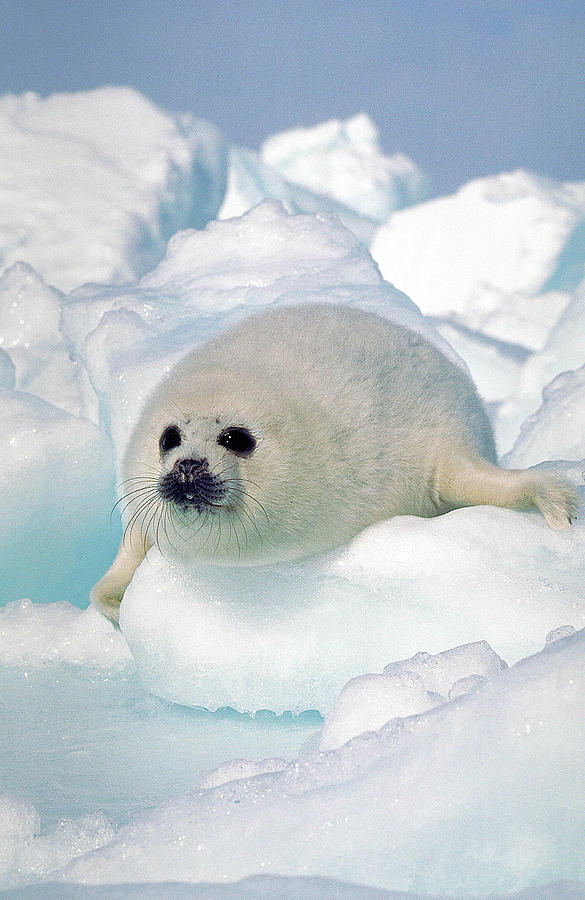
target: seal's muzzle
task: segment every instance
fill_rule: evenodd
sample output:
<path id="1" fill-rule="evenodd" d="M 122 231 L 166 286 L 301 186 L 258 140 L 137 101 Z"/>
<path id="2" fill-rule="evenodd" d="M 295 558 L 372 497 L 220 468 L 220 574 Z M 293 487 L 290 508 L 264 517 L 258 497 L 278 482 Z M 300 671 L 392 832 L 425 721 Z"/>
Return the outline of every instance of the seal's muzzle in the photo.
<path id="1" fill-rule="evenodd" d="M 164 500 L 174 503 L 183 509 L 193 507 L 198 511 L 211 507 L 217 506 L 227 490 L 219 477 L 210 472 L 207 459 L 189 459 L 177 460 L 172 470 L 159 480 L 158 489 Z"/>

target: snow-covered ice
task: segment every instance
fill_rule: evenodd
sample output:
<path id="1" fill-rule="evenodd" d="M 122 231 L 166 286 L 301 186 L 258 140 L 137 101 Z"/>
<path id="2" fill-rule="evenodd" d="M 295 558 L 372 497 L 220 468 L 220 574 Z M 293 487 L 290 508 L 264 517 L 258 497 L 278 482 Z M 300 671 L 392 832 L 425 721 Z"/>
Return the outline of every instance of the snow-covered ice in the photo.
<path id="1" fill-rule="evenodd" d="M 393 214 L 380 229 L 372 245 L 372 252 L 386 278 L 408 294 L 427 315 L 449 317 L 471 329 L 533 350 L 541 348 L 547 335 L 585 274 L 585 183 L 560 184 L 524 171 L 517 171 L 472 181 L 453 195 L 439 198 Z"/>
<path id="2" fill-rule="evenodd" d="M 512 891 L 530 882 L 585 877 L 585 859 L 582 853 L 585 732 L 583 718 L 577 714 L 585 692 L 585 630 L 547 645 L 545 650 L 490 678 L 470 692 L 419 715 L 391 720 L 378 731 L 360 736 L 336 751 L 310 752 L 279 772 L 246 778 L 168 802 L 141 820 L 122 828 L 108 845 L 71 863 L 60 876 L 71 882 L 102 883 L 159 880 L 235 880 L 260 871 L 291 875 L 323 874 L 383 888 L 464 894 Z"/>
<path id="3" fill-rule="evenodd" d="M 488 678 L 506 668 L 506 664 L 484 640 L 473 644 L 463 645 L 435 655 L 421 651 L 411 658 L 388 664 L 381 674 L 360 675 L 350 680 L 342 689 L 324 724 L 320 741 L 320 750 L 335 749 L 363 732 L 377 730 L 393 718 L 403 718 L 425 712 L 446 700 L 466 693 Z"/>
<path id="4" fill-rule="evenodd" d="M 378 221 L 358 213 L 351 208 L 324 194 L 316 194 L 298 184 L 287 181 L 280 172 L 264 162 L 258 153 L 244 148 L 231 148 L 229 154 L 229 163 L 226 193 L 217 218 L 224 219 L 242 215 L 265 199 L 279 200 L 289 213 L 306 213 L 329 212 L 335 213 L 343 224 L 352 231 L 364 244 L 369 245 L 379 225 Z"/>
<path id="5" fill-rule="evenodd" d="M 0 278 L 0 344 L 8 354 L 14 366 L 14 383 L 7 385 L 38 396 L 52 404 L 77 416 L 95 414 L 95 399 L 89 398 L 90 409 L 86 408 L 84 392 L 85 375 L 71 357 L 70 350 L 60 330 L 60 319 L 63 294 L 46 284 L 28 264 L 17 262 L 7 269 Z"/>
<path id="6" fill-rule="evenodd" d="M 274 135 L 264 141 L 261 152 L 262 160 L 279 171 L 289 181 L 300 185 L 316 194 L 332 198 L 341 204 L 349 207 L 362 216 L 378 222 L 385 222 L 393 211 L 423 200 L 428 193 L 429 187 L 428 179 L 412 161 L 402 154 L 387 156 L 382 153 L 377 129 L 371 118 L 365 114 L 359 114 L 345 121 L 330 120 L 312 128 L 297 128 Z"/>
<path id="7" fill-rule="evenodd" d="M 486 640 L 510 663 L 537 649 L 547 632 L 562 624 L 585 628 L 585 521 L 580 519 L 569 532 L 553 532 L 537 514 L 485 507 L 458 510 L 433 520 L 402 516 L 370 527 L 345 548 L 311 560 L 274 568 L 201 567 L 197 569 L 166 561 L 154 548 L 137 572 L 122 602 L 121 625 L 147 688 L 168 699 L 210 709 L 230 705 L 247 712 L 266 707 L 278 711 L 314 708 L 327 713 L 344 683 L 353 676 L 380 671 L 389 660 L 409 657 L 422 648 L 433 653 L 459 643 Z"/>
<path id="8" fill-rule="evenodd" d="M 537 514 L 485 507 L 462 509 L 431 521 L 402 516 L 370 528 L 345 547 L 297 564 L 265 569 L 183 569 L 152 550 L 125 595 L 119 632 L 86 605 L 90 587 L 112 560 L 120 521 L 109 522 L 117 462 L 149 390 L 190 347 L 267 305 L 325 301 L 371 308 L 424 333 L 475 374 L 510 465 L 539 465 L 569 476 L 584 492 L 585 188 L 517 171 L 470 183 L 452 196 L 397 210 L 422 198 L 425 180 L 410 161 L 382 154 L 372 122 L 365 116 L 275 135 L 257 153 L 228 145 L 213 127 L 188 115 L 167 114 L 130 89 L 105 88 L 83 94 L 0 98 L 0 182 L 0 408 L 2 464 L 0 659 L 3 728 L 0 737 L 0 889 L 20 898 L 104 896 L 179 897 L 375 897 L 490 894 L 572 899 L 584 895 L 585 524 L 582 513 L 568 532 L 552 532 Z M 364 246 L 384 218 L 373 247 L 387 285 Z M 398 288 L 407 290 L 430 320 Z"/>
<path id="9" fill-rule="evenodd" d="M 28 262 L 51 285 L 66 291 L 87 281 L 106 283 L 129 281 L 149 270 L 163 255 L 166 241 L 179 228 L 203 225 L 217 213 L 225 190 L 227 147 L 218 132 L 208 123 L 186 116 L 176 116 L 163 111 L 132 89 L 107 87 L 83 93 L 57 94 L 44 98 L 32 93 L 0 97 L 0 207 L 0 262 L 3 267 L 20 260 Z"/>
<path id="10" fill-rule="evenodd" d="M 103 567 L 103 554 L 111 552 L 117 529 L 111 526 L 108 519 L 114 493 L 111 446 L 96 425 L 88 420 L 73 416 L 32 394 L 0 388 L 0 432 L 2 511 L 0 523 L 0 550 L 3 561 L 0 576 L 3 603 L 28 595 L 37 600 L 62 599 L 84 604 L 92 582 Z"/>
<path id="11" fill-rule="evenodd" d="M 511 451 L 506 458 L 506 464 L 511 467 L 524 468 L 552 459 L 563 459 L 572 460 L 585 459 L 585 364 L 577 370 L 563 372 L 555 377 L 544 389 L 542 395 L 542 402 L 538 410 L 523 423 L 518 437 Z"/>
<path id="12" fill-rule="evenodd" d="M 387 157 L 381 150 L 377 128 L 368 115 L 360 114 L 346 121 L 332 120 L 311 128 L 298 128 L 271 136 L 263 145 L 260 154 L 242 147 L 230 149 L 227 190 L 218 218 L 226 218 L 241 215 L 265 198 L 280 200 L 289 212 L 301 213 L 327 211 L 336 213 L 344 225 L 354 232 L 366 245 L 370 243 L 378 227 L 394 210 L 422 201 L 430 191 L 428 179 L 411 160 L 402 154 Z"/>

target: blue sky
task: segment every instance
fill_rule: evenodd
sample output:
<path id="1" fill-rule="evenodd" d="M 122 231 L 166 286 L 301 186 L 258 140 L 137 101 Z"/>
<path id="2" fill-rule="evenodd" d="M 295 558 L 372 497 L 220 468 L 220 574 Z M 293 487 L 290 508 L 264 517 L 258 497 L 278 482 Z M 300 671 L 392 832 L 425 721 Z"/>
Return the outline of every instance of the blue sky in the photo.
<path id="1" fill-rule="evenodd" d="M 287 0 L 95 0 L 3 0 L 0 34 L 0 88 L 1 92 L 80 90 L 106 84 L 131 84 L 165 108 L 192 111 L 219 126 L 233 143 L 254 147 L 274 131 L 365 111 L 377 122 L 385 152 L 404 151 L 431 175 L 438 191 L 449 191 L 470 178 L 521 166 L 563 180 L 585 179 L 585 2 L 579 0 Z"/>

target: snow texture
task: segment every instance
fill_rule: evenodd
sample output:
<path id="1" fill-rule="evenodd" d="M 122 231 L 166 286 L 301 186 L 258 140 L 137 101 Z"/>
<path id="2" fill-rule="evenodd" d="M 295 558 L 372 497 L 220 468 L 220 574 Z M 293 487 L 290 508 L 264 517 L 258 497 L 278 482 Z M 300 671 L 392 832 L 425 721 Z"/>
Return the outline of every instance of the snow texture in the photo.
<path id="1" fill-rule="evenodd" d="M 559 184 L 524 171 L 518 171 L 472 181 L 450 197 L 439 198 L 396 213 L 380 229 L 372 245 L 372 252 L 385 278 L 410 295 L 426 315 L 450 317 L 472 330 L 535 350 L 540 348 L 585 273 L 585 184 Z"/>
<path id="2" fill-rule="evenodd" d="M 0 260 L 3 266 L 25 259 L 49 284 L 67 291 L 85 282 L 118 283 L 136 278 L 149 269 L 162 257 L 166 241 L 179 228 L 202 225 L 216 214 L 223 197 L 226 173 L 226 146 L 214 128 L 201 120 L 167 114 L 132 89 L 108 87 L 77 94 L 57 94 L 44 99 L 32 93 L 0 97 L 0 205 L 3 210 L 0 225 Z"/>
<path id="3" fill-rule="evenodd" d="M 344 225 L 351 230 L 366 244 L 370 243 L 379 224 L 385 221 L 393 210 L 421 201 L 429 192 L 428 180 L 412 161 L 400 153 L 388 158 L 382 153 L 376 126 L 366 114 L 360 114 L 346 121 L 332 120 L 309 129 L 295 129 L 274 135 L 265 142 L 260 154 L 243 148 L 232 148 L 230 152 L 227 190 L 218 218 L 227 218 L 241 215 L 265 198 L 281 200 L 288 212 L 299 213 L 330 211 L 337 214 Z"/>
<path id="4" fill-rule="evenodd" d="M 4 603 L 27 595 L 39 600 L 61 598 L 85 601 L 93 579 L 100 573 L 103 557 L 112 547 L 108 516 L 112 506 L 113 476 L 111 446 L 96 425 L 88 420 L 73 416 L 32 394 L 0 388 L 0 432 L 2 512 L 0 523 L 0 550 L 3 560 L 0 579 Z"/>
<path id="5" fill-rule="evenodd" d="M 260 871 L 291 875 L 321 875 L 341 879 L 355 879 L 374 887 L 463 894 L 519 890 L 527 881 L 545 882 L 559 876 L 577 879 L 585 877 L 585 858 L 576 848 L 582 847 L 585 733 L 582 716 L 575 716 L 585 694 L 584 630 L 547 645 L 546 649 L 489 678 L 476 689 L 420 715 L 390 720 L 380 731 L 359 736 L 336 751 L 309 753 L 279 772 L 244 779 L 174 800 L 120 830 L 108 845 L 73 862 L 59 876 L 65 880 L 86 883 L 181 880 L 235 880 Z"/>
<path id="6" fill-rule="evenodd" d="M 8 604 L 0 610 L 0 660 L 2 665 L 25 667 L 36 667 L 55 662 L 72 666 L 85 666 L 91 668 L 124 668 L 133 662 L 126 643 L 120 633 L 113 630 L 108 622 L 93 608 L 81 610 L 64 601 L 47 604 L 32 603 L 28 598 Z"/>
<path id="7" fill-rule="evenodd" d="M 544 634 L 562 624 L 585 627 L 585 521 L 581 518 L 569 532 L 555 532 L 536 514 L 486 507 L 458 510 L 436 519 L 398 517 L 367 529 L 347 547 L 322 557 L 284 566 L 260 568 L 189 567 L 167 561 L 153 548 L 126 591 L 121 610 L 121 625 L 147 689 L 170 700 L 213 709 L 228 705 L 247 712 L 267 707 L 277 712 L 315 708 L 327 713 L 345 681 L 362 673 L 380 671 L 389 660 L 409 657 L 422 647 L 432 652 L 457 644 L 486 640 L 510 663 L 539 648 Z"/>
<path id="8" fill-rule="evenodd" d="M 297 128 L 271 136 L 263 144 L 261 152 L 262 160 L 279 171 L 289 181 L 302 186 L 316 194 L 330 197 L 339 203 L 349 207 L 362 216 L 381 223 L 386 221 L 393 211 L 424 199 L 428 191 L 427 179 L 410 159 L 402 154 L 387 157 L 382 153 L 377 128 L 368 115 L 360 114 L 345 121 L 331 120 L 312 128 Z"/>
<path id="9" fill-rule="evenodd" d="M 436 655 L 420 652 L 410 659 L 388 664 L 382 673 L 357 676 L 344 686 L 325 722 L 320 741 L 320 750 L 335 749 L 363 732 L 377 730 L 389 720 L 419 714 L 457 696 L 461 696 L 507 667 L 487 642 L 483 641 L 454 648 Z"/>

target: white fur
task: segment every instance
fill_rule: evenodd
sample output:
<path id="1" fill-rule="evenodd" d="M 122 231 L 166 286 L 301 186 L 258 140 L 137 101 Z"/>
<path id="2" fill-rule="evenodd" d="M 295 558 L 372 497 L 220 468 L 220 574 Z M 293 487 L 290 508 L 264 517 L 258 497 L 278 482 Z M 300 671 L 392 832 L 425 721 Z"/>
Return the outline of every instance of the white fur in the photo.
<path id="1" fill-rule="evenodd" d="M 258 565 L 297 559 L 347 542 L 368 525 L 398 514 L 433 516 L 472 503 L 539 507 L 551 525 L 566 524 L 575 511 L 574 491 L 556 478 L 498 470 L 490 424 L 470 378 L 421 336 L 369 312 L 324 304 L 279 308 L 249 319 L 187 355 L 153 393 L 130 440 L 124 464 L 122 493 L 137 490 L 126 499 L 127 534 L 114 565 L 95 588 L 91 599 L 115 621 L 122 594 L 146 549 L 156 542 L 165 555 L 223 565 Z M 178 514 L 156 497 L 155 482 L 181 458 L 204 458 L 229 488 L 219 510 Z M 257 447 L 249 458 L 239 458 L 216 442 L 223 427 L 244 426 L 257 438 Z M 164 456 L 159 452 L 159 438 L 169 424 L 181 428 L 182 445 Z"/>

